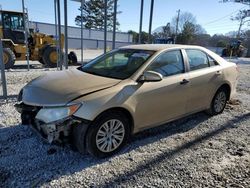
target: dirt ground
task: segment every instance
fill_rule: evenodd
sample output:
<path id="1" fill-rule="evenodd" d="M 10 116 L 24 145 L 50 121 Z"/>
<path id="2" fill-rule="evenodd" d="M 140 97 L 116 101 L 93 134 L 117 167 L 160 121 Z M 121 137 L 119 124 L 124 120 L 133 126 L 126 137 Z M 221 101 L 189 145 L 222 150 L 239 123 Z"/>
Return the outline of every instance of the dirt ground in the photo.
<path id="1" fill-rule="evenodd" d="M 0 187 L 35 187 L 39 186 L 46 187 L 231 187 L 250 187 L 250 63 L 250 59 L 243 58 L 230 60 L 238 64 L 240 71 L 236 97 L 227 106 L 223 114 L 211 117 L 202 112 L 190 116 L 135 135 L 127 146 L 115 156 L 105 159 L 96 159 L 88 155 L 81 155 L 67 146 L 62 147 L 45 143 L 27 126 L 20 125 L 20 116 L 13 107 L 16 102 L 16 96 L 21 88 L 32 79 L 47 72 L 55 71 L 55 69 L 44 69 L 37 62 L 32 62 L 32 69 L 27 73 L 25 63 L 20 64 L 6 73 L 8 85 L 8 90 L 10 97 L 6 100 L 0 98 Z"/>

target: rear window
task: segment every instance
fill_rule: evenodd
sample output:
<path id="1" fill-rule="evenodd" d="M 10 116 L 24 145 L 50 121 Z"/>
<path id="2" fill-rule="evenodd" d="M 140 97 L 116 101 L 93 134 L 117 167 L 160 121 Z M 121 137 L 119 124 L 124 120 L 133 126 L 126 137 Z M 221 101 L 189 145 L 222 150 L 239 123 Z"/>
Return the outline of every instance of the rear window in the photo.
<path id="1" fill-rule="evenodd" d="M 209 67 L 209 64 L 207 55 L 203 52 L 199 50 L 187 49 L 189 50 L 186 50 L 187 55 L 190 68 L 191 72 L 192 70 L 196 70 L 204 68 Z"/>

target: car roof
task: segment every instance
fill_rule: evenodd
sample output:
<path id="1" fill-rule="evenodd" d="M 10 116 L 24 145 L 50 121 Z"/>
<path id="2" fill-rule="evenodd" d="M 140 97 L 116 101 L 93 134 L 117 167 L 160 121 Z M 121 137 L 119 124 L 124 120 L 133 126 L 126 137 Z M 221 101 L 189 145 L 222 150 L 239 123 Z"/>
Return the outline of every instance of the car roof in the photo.
<path id="1" fill-rule="evenodd" d="M 121 47 L 121 49 L 131 49 L 148 50 L 159 51 L 167 49 L 176 48 L 199 48 L 199 49 L 203 48 L 199 46 L 189 45 L 172 44 L 171 44 L 141 44 L 137 45 L 133 45 L 125 46 Z"/>

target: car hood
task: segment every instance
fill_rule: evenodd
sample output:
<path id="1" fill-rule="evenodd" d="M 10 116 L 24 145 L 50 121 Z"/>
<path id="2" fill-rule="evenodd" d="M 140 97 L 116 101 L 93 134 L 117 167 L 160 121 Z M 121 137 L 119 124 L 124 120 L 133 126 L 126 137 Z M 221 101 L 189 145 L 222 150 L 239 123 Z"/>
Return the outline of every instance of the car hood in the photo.
<path id="1" fill-rule="evenodd" d="M 111 87 L 119 83 L 120 80 L 103 77 L 90 74 L 83 72 L 79 70 L 75 69 L 76 70 L 70 70 L 54 72 L 46 74 L 35 79 L 29 83 L 23 88 L 22 93 L 22 101 L 26 104 L 40 106 L 63 106 L 77 98 Z"/>

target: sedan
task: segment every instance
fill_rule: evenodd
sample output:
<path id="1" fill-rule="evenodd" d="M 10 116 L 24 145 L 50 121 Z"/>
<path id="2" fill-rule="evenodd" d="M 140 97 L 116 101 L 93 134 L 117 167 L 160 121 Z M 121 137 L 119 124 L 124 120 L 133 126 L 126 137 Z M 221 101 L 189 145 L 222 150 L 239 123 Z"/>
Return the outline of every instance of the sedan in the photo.
<path id="1" fill-rule="evenodd" d="M 133 45 L 120 48 L 98 57 L 87 64 L 74 69 L 49 73 L 30 82 L 20 91 L 16 108 L 21 114 L 22 124 L 29 125 L 39 132 L 41 136 L 51 143 L 72 141 L 81 154 L 87 152 L 97 157 L 107 157 L 117 152 L 122 148 L 132 135 L 146 129 L 166 123 L 200 111 L 205 111 L 211 115 L 216 115 L 222 113 L 228 100 L 235 94 L 238 70 L 236 64 L 229 62 L 207 49 L 200 46 L 153 44 Z"/>

